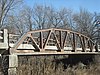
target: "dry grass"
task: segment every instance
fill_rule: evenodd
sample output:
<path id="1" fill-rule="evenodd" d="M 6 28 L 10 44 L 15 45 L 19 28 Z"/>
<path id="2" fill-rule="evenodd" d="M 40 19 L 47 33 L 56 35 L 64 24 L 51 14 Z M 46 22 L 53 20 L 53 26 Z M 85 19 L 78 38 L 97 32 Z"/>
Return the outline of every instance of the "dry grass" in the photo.
<path id="1" fill-rule="evenodd" d="M 76 65 L 74 65 L 71 67 L 67 65 L 66 64 L 67 68 L 65 70 L 64 68 L 64 63 L 60 62 L 60 63 L 53 61 L 56 60 L 62 57 L 62 56 L 57 57 L 59 56 L 54 57 L 56 56 L 30 56 L 26 57 L 26 56 L 24 57 L 19 57 L 19 67 L 17 68 L 18 72 L 17 71 L 18 75 L 100 75 L 100 63 L 93 63 L 86 66 L 81 63 L 79 63 Z"/>
<path id="2" fill-rule="evenodd" d="M 68 57 L 66 56 L 19 56 L 19 61 L 18 63 L 19 67 L 17 69 L 17 75 L 100 75 L 100 60 L 99 62 L 100 56 L 96 56 L 94 62 L 87 64 L 89 65 L 84 65 L 82 61 L 81 63 L 80 61 L 76 64 L 74 64 L 74 62 L 72 60 L 76 60 L 76 58 L 71 60 L 71 61 L 66 59 Z M 1 64 L 0 67 L 0 75 L 3 75 L 1 67 Z M 68 63 L 72 62 L 71 63 L 71 64 Z"/>

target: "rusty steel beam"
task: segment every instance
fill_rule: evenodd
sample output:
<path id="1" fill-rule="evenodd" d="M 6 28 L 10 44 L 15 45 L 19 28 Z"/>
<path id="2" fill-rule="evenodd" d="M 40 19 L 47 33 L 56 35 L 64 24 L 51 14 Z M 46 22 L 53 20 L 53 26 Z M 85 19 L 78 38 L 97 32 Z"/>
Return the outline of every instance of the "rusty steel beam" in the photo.
<path id="1" fill-rule="evenodd" d="M 34 51 L 32 52 L 36 51 L 40 52 L 44 52 L 47 50 L 45 49 L 47 45 L 51 39 L 55 40 L 55 45 L 56 43 L 57 50 L 54 51 L 61 52 L 65 52 L 64 50 L 65 44 L 67 47 L 66 43 L 67 45 L 69 40 L 70 42 L 72 47 L 72 51 L 75 52 L 77 52 L 77 44 L 78 42 L 81 46 L 82 50 L 81 52 L 86 52 L 87 45 L 90 49 L 90 52 L 93 52 L 93 49 L 98 52 L 97 45 L 94 44 L 92 40 L 88 37 L 82 34 L 69 30 L 61 29 L 52 28 L 50 29 L 36 30 L 30 31 L 23 35 L 20 40 L 16 43 L 12 49 L 16 50 L 13 52 L 17 52 L 19 45 L 23 43 L 25 40 L 25 39 L 29 37 L 28 42 L 30 41 L 30 38 L 32 43 L 32 44 L 35 49 L 33 49 Z M 35 38 L 36 36 L 33 34 L 38 33 L 40 34 L 38 36 L 38 34 L 36 35 L 39 37 Z M 80 42 L 76 40 L 78 39 L 76 38 L 79 38 Z M 52 35 L 54 38 L 54 39 L 51 37 Z M 46 37 L 43 36 L 46 35 Z M 44 33 L 46 32 L 47 34 Z M 37 39 L 38 41 L 35 40 Z M 88 41 L 88 45 L 87 43 Z M 18 52 L 20 52 L 19 50 Z M 57 32 L 59 33 L 56 33 Z"/>
<path id="2" fill-rule="evenodd" d="M 71 45 L 73 49 L 72 52 L 74 51 L 73 42 L 75 39 L 73 41 L 73 37 L 70 35 L 72 35 L 71 31 L 68 35 L 68 37 L 70 41 Z"/>
<path id="3" fill-rule="evenodd" d="M 86 50 L 86 39 L 87 38 L 83 37 L 83 45 L 84 47 L 83 52 L 87 51 Z"/>
<path id="4" fill-rule="evenodd" d="M 63 46 L 62 35 L 62 31 L 59 31 L 59 34 L 60 38 L 59 36 L 60 42 L 61 51 L 64 51 Z"/>
<path id="5" fill-rule="evenodd" d="M 52 32 L 50 29 L 49 32 L 47 36 L 45 43 L 44 41 L 43 49 L 45 49 L 46 46 L 50 38 L 50 36 Z"/>
<path id="6" fill-rule="evenodd" d="M 81 44 L 82 50 L 82 52 L 86 52 L 85 51 L 83 40 L 83 36 L 79 36 Z"/>
<path id="7" fill-rule="evenodd" d="M 55 33 L 53 32 L 54 37 L 57 45 L 58 51 L 61 51 L 61 47 L 57 38 Z"/>
<path id="8" fill-rule="evenodd" d="M 68 32 L 66 30 L 64 39 L 63 44 L 63 50 L 65 46 L 65 44 L 68 42 L 66 41 L 68 36 Z"/>
<path id="9" fill-rule="evenodd" d="M 16 44 L 15 44 L 13 49 L 16 50 L 17 50 L 18 46 L 22 43 L 27 36 L 27 33 L 23 35 L 19 40 L 19 42 L 18 40 Z"/>
<path id="10" fill-rule="evenodd" d="M 50 31 L 54 29 L 55 28 L 49 28 L 51 29 L 47 29 L 35 30 L 30 31 L 27 33 L 32 33 L 43 32 Z"/>
<path id="11" fill-rule="evenodd" d="M 35 30 L 27 32 L 29 33 L 34 33 L 39 32 L 43 32 L 51 30 L 52 32 L 52 30 L 59 31 L 65 31 L 77 34 L 78 35 L 85 36 L 83 37 L 90 38 L 86 36 L 77 32 L 71 31 L 72 30 L 61 29 L 53 28 L 49 28 L 51 29 L 47 29 Z"/>
<path id="12" fill-rule="evenodd" d="M 43 50 L 43 34 L 44 33 L 40 32 L 40 49 Z"/>
<path id="13" fill-rule="evenodd" d="M 66 31 L 70 33 L 74 33 L 78 35 L 85 36 L 83 37 L 90 38 L 86 36 L 77 32 L 71 30 L 65 29 L 63 29 L 53 28 L 54 30 L 59 31 Z"/>
<path id="14" fill-rule="evenodd" d="M 32 36 L 29 37 L 32 39 L 33 47 L 35 47 L 36 50 L 34 51 L 41 51 L 37 44 L 33 38 Z"/>
<path id="15" fill-rule="evenodd" d="M 93 44 L 91 40 L 89 40 L 90 52 L 94 51 L 93 50 L 94 45 Z"/>
<path id="16" fill-rule="evenodd" d="M 75 33 L 73 33 L 73 51 L 76 52 L 76 42 Z"/>

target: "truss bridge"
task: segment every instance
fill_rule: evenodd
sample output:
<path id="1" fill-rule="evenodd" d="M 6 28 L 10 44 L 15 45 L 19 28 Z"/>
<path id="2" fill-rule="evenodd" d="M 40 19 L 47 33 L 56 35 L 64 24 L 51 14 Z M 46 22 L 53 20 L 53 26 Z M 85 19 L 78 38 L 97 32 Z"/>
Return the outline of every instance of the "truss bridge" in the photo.
<path id="1" fill-rule="evenodd" d="M 9 54 L 25 55 L 40 55 L 44 54 L 42 55 L 53 54 L 100 54 L 100 50 L 97 44 L 96 44 L 88 37 L 84 35 L 70 30 L 62 29 L 50 28 L 52 29 L 48 29 L 36 30 L 30 31 L 24 34 L 20 37 L 19 35 L 12 34 L 8 34 L 7 30 L 5 29 L 2 31 L 0 31 L 0 53 L 2 54 L 6 52 L 11 53 Z"/>

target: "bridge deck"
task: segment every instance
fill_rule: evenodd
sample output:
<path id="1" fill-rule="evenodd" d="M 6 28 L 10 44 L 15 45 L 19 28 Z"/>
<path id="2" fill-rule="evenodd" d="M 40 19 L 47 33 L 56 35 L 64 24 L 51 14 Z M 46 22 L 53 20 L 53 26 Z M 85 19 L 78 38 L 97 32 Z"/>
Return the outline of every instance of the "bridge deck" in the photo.
<path id="1" fill-rule="evenodd" d="M 100 52 L 35 52 L 33 53 L 14 53 L 17 55 L 22 55 L 20 56 L 24 55 L 22 56 L 27 55 L 72 55 L 77 54 L 88 55 L 86 54 L 93 55 L 100 55 Z"/>

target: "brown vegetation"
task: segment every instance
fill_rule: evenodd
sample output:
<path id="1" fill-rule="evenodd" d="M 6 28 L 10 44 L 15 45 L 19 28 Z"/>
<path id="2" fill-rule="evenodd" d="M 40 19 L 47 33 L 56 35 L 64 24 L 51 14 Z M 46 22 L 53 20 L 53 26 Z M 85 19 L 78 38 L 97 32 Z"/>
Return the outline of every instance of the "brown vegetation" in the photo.
<path id="1" fill-rule="evenodd" d="M 16 33 L 21 35 L 26 32 L 31 30 L 38 29 L 53 28 L 51 27 L 57 28 L 61 28 L 73 30 L 81 33 L 88 36 L 89 37 L 99 44 L 100 44 L 100 21 L 100 13 L 92 13 L 87 10 L 83 9 L 79 9 L 81 10 L 77 13 L 71 11 L 74 11 L 67 8 L 64 8 L 57 10 L 53 7 L 48 6 L 34 5 L 33 8 L 26 6 L 28 5 L 23 6 L 24 0 L 0 0 L 0 29 L 7 28 L 10 34 L 11 33 Z M 73 58 L 68 65 L 67 60 L 61 60 L 67 58 L 67 56 L 19 56 L 19 66 L 17 69 L 17 71 L 18 75 L 100 75 L 100 62 L 98 61 L 100 57 L 96 57 L 97 59 L 94 63 L 90 63 L 85 65 L 83 62 L 78 62 L 73 65 L 72 66 L 73 61 L 72 60 L 77 60 Z M 0 65 L 0 75 L 2 75 L 2 69 Z M 20 9 L 19 5 L 23 7 Z M 89 61 L 85 61 L 84 59 L 85 63 Z M 17 6 L 17 10 L 16 8 Z M 0 62 L 1 64 L 1 60 Z M 18 10 L 19 9 L 21 10 Z"/>
<path id="2" fill-rule="evenodd" d="M 70 66 L 72 65 L 70 64 L 66 64 L 63 62 L 57 60 L 59 59 L 63 59 L 68 57 L 66 56 L 20 56 L 19 59 L 19 68 L 18 66 L 17 71 L 18 75 L 99 75 L 100 73 L 100 65 L 99 61 L 98 63 L 93 63 L 93 61 L 90 65 L 90 63 L 87 65 L 86 65 L 81 62 L 80 62 L 75 65 Z M 55 61 L 56 60 L 58 61 Z"/>

